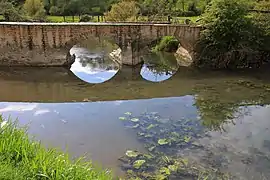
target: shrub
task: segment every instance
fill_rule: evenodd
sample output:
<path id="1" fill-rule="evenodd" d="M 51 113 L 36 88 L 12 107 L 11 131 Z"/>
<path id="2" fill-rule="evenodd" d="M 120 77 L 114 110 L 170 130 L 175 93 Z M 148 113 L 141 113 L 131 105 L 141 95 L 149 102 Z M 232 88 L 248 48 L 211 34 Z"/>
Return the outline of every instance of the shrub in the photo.
<path id="1" fill-rule="evenodd" d="M 0 10 L 4 17 L 5 21 L 19 22 L 20 21 L 28 21 L 28 19 L 24 16 L 22 11 L 19 9 L 14 7 L 12 3 L 8 2 L 3 2 L 1 3 L 0 4 Z"/>
<path id="2" fill-rule="evenodd" d="M 88 22 L 92 20 L 92 17 L 88 15 L 82 15 L 80 19 L 80 22 Z"/>
<path id="3" fill-rule="evenodd" d="M 270 35 L 270 14 L 268 13 L 255 13 L 254 16 L 253 15 L 255 21 L 254 21 L 258 26 L 264 30 L 267 35 Z M 264 1 L 260 1 L 255 5 L 254 9 L 263 11 L 270 11 L 270 1 L 262 0 Z"/>
<path id="4" fill-rule="evenodd" d="M 203 24 L 206 29 L 202 32 L 200 41 L 197 47 L 197 57 L 195 63 L 197 66 L 201 66 L 213 68 L 240 68 L 254 66 L 258 66 L 262 64 L 261 47 L 263 44 L 263 34 L 261 30 L 253 24 L 251 19 L 247 17 L 248 13 L 248 7 L 245 2 L 237 0 L 213 0 L 207 8 L 203 16 Z"/>
<path id="5" fill-rule="evenodd" d="M 135 21 L 137 16 L 139 12 L 139 7 L 138 9 L 137 5 L 135 1 L 123 1 L 116 4 L 112 5 L 112 7 L 110 11 L 106 14 L 106 20 L 109 21 Z"/>
<path id="6" fill-rule="evenodd" d="M 25 12 L 27 16 L 29 16 L 31 19 L 36 20 L 45 20 L 46 18 L 46 12 L 44 8 L 43 2 L 39 0 L 26 0 L 23 6 Z"/>
<path id="7" fill-rule="evenodd" d="M 175 37 L 171 36 L 164 36 L 158 44 L 154 47 L 153 51 L 159 51 L 172 52 L 176 52 L 178 48 L 179 44 L 179 42 Z"/>

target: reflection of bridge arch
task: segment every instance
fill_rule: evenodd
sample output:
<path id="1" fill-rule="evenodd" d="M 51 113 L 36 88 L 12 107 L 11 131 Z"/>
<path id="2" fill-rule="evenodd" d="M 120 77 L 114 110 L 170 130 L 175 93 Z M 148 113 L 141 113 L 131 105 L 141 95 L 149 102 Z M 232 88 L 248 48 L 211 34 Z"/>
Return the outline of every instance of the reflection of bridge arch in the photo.
<path id="1" fill-rule="evenodd" d="M 68 70 L 64 68 L 15 68 L 15 71 L 6 69 L 0 71 L 0 101 L 7 102 L 72 102 L 74 101 L 81 102 L 85 100 L 94 101 L 105 101 L 122 100 L 143 99 L 173 97 L 198 94 L 205 99 L 213 97 L 212 90 L 218 93 L 218 101 L 229 104 L 232 102 L 239 103 L 244 101 L 249 102 L 256 101 L 261 95 L 265 93 L 263 88 L 250 91 L 249 87 L 245 88 L 240 84 L 238 84 L 237 76 L 240 79 L 246 78 L 251 81 L 250 73 L 237 75 L 228 73 L 224 74 L 219 72 L 202 72 L 187 68 L 180 67 L 179 71 L 169 80 L 159 83 L 153 83 L 146 81 L 139 77 L 135 78 L 131 76 L 125 76 L 130 73 L 124 71 L 105 83 L 99 84 L 91 84 L 85 83 L 79 79 Z M 270 99 L 265 97 L 264 102 L 270 104 Z M 259 72 L 263 77 L 269 77 L 269 74 L 263 74 Z M 253 84 L 260 83 L 257 79 L 254 79 Z M 228 85 L 226 80 L 230 80 L 231 84 Z M 269 81 L 264 82 L 270 85 Z M 205 91 L 206 87 L 211 88 Z M 227 91 L 229 87 L 231 91 Z"/>
<path id="2" fill-rule="evenodd" d="M 140 73 L 142 66 L 143 65 L 138 65 L 134 67 L 121 66 L 121 67 L 115 75 L 108 81 L 104 83 L 124 82 L 123 81 L 127 82 L 132 81 L 146 81 L 141 77 Z"/>

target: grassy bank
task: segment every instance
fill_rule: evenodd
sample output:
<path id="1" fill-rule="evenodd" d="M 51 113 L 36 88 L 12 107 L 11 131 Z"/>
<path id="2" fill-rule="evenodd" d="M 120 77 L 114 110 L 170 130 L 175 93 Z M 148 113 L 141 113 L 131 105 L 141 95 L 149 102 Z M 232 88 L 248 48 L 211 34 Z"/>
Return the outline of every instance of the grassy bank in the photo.
<path id="1" fill-rule="evenodd" d="M 18 126 L 10 121 L 4 121 L 0 116 L 0 180 L 20 180 L 33 179 L 46 180 L 68 180 L 72 179 L 81 180 L 107 180 L 112 179 L 111 173 L 107 171 L 101 170 L 93 167 L 92 163 L 86 163 L 79 160 L 72 162 L 68 156 L 68 155 L 57 151 L 53 149 L 47 149 L 41 146 L 41 144 L 30 140 L 27 135 L 26 129 L 22 128 L 18 128 Z"/>

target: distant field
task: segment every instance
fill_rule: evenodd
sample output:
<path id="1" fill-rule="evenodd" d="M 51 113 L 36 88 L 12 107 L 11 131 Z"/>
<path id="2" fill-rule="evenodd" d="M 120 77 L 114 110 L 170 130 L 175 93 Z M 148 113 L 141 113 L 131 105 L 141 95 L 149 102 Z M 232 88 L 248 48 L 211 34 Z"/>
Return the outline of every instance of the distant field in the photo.
<path id="1" fill-rule="evenodd" d="M 64 17 L 62 16 L 47 16 L 47 21 L 51 22 L 73 22 L 73 20 L 72 16 L 67 16 L 65 17 L 65 21 L 64 21 Z M 74 18 L 74 22 L 79 22 L 79 16 L 75 16 Z"/>
<path id="2" fill-rule="evenodd" d="M 79 22 L 80 19 L 79 16 L 75 16 L 74 19 L 74 21 L 73 20 L 72 16 L 66 16 L 65 19 L 65 21 L 64 20 L 64 18 L 61 16 L 47 16 L 47 21 L 51 22 L 75 22 Z M 96 16 L 94 16 L 92 20 L 92 22 L 98 22 L 98 17 Z M 101 18 L 100 19 L 101 21 Z"/>

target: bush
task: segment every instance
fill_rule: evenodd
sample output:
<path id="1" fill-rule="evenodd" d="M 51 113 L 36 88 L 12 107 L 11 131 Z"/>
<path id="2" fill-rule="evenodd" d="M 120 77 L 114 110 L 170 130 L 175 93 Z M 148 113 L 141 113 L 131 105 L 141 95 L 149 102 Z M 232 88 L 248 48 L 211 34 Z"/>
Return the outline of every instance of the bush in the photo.
<path id="1" fill-rule="evenodd" d="M 268 13 L 255 13 L 254 16 L 253 15 L 255 21 L 254 22 L 261 28 L 265 31 L 266 35 L 270 35 L 270 14 Z M 270 11 L 270 1 L 269 1 L 264 0 L 259 2 L 255 5 L 254 9 L 264 11 Z"/>
<path id="2" fill-rule="evenodd" d="M 22 11 L 14 7 L 12 3 L 8 2 L 5 2 L 0 4 L 1 13 L 3 14 L 5 21 L 17 22 L 24 21 L 28 21 L 28 19 L 24 16 Z"/>
<path id="3" fill-rule="evenodd" d="M 171 36 L 164 36 L 158 44 L 154 47 L 153 51 L 159 51 L 172 52 L 176 52 L 178 48 L 179 44 L 179 42 L 175 37 Z"/>
<path id="4" fill-rule="evenodd" d="M 214 68 L 241 68 L 255 66 L 260 66 L 262 63 L 262 53 L 261 48 L 264 44 L 263 32 L 251 22 L 253 21 L 248 16 L 248 7 L 245 2 L 237 0 L 213 0 L 207 8 L 203 16 L 203 24 L 206 29 L 202 32 L 200 41 L 197 47 L 197 57 L 194 63 L 199 66 Z"/>
<path id="5" fill-rule="evenodd" d="M 193 11 L 178 11 L 180 12 L 175 12 L 172 14 L 173 16 L 182 17 L 190 17 L 200 15 Z"/>
<path id="6" fill-rule="evenodd" d="M 80 19 L 80 22 L 88 22 L 92 20 L 92 17 L 88 15 L 82 15 Z"/>
<path id="7" fill-rule="evenodd" d="M 188 11 L 190 12 L 194 12 L 195 16 L 197 16 L 201 14 L 201 12 L 196 6 L 195 2 L 193 2 L 189 4 L 188 7 Z"/>
<path id="8" fill-rule="evenodd" d="M 112 5 L 112 7 L 110 11 L 106 14 L 106 20 L 109 21 L 135 21 L 137 16 L 139 12 L 139 7 L 138 9 L 137 5 L 135 1 L 123 1 L 116 4 Z"/>
<path id="9" fill-rule="evenodd" d="M 29 16 L 31 19 L 36 20 L 42 21 L 46 19 L 46 12 L 44 8 L 43 2 L 40 0 L 26 0 L 23 6 L 25 12 L 27 16 Z"/>
<path id="10" fill-rule="evenodd" d="M 93 168 L 92 163 L 84 163 L 80 161 L 72 162 L 68 156 L 55 150 L 42 147 L 40 143 L 34 142 L 29 139 L 25 129 L 21 129 L 17 127 L 16 123 L 12 123 L 11 121 L 3 121 L 0 115 L 0 180 L 11 180 L 40 179 L 67 180 L 67 179 L 90 180 L 96 179 L 101 180 L 108 180 L 112 179 L 111 174 L 105 171 L 100 170 Z"/>

